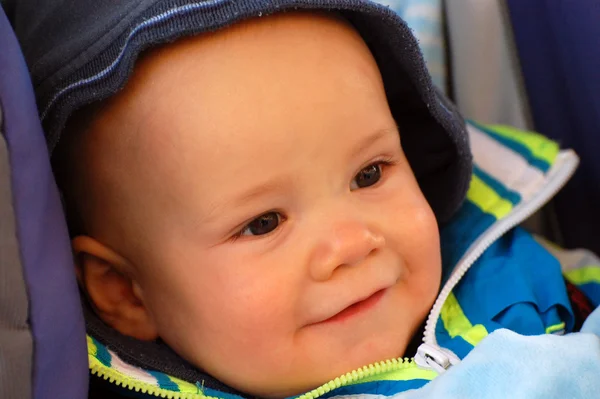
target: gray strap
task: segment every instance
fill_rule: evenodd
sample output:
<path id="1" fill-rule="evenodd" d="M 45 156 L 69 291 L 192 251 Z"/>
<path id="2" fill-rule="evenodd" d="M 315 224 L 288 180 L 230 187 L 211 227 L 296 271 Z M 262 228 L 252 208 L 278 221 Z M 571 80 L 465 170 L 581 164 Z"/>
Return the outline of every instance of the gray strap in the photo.
<path id="1" fill-rule="evenodd" d="M 32 335 L 27 321 L 28 313 L 28 300 L 26 286 L 20 258 L 15 225 L 15 216 L 12 201 L 9 156 L 6 142 L 2 133 L 0 136 L 0 398 L 5 399 L 19 398 L 32 399 Z M 2 114 L 0 108 L 0 134 L 2 128 Z"/>

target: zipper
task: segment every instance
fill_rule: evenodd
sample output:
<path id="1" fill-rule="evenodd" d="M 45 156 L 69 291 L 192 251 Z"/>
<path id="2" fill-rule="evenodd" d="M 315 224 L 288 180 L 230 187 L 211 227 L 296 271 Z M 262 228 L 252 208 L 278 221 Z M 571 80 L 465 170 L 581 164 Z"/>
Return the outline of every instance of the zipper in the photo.
<path id="1" fill-rule="evenodd" d="M 319 387 L 297 397 L 294 399 L 315 399 L 335 389 L 345 386 L 354 384 L 366 378 L 375 377 L 382 374 L 401 370 L 405 370 L 418 367 L 414 358 L 396 358 L 371 364 L 347 373 Z"/>
<path id="2" fill-rule="evenodd" d="M 485 251 L 489 247 L 504 234 L 532 215 L 550 200 L 569 180 L 575 171 L 579 162 L 577 155 L 571 150 L 564 150 L 559 152 L 554 163 L 548 172 L 544 186 L 529 199 L 515 206 L 510 214 L 491 225 L 469 248 L 456 265 L 452 274 L 440 292 L 428 316 L 424 332 L 423 343 L 418 348 L 415 361 L 419 367 L 441 373 L 457 363 L 461 360 L 452 352 L 439 346 L 435 335 L 435 331 L 443 305 L 451 292 L 470 268 Z"/>
<path id="3" fill-rule="evenodd" d="M 104 379 L 116 385 L 128 390 L 137 392 L 162 398 L 177 399 L 221 399 L 219 398 L 205 395 L 202 391 L 203 389 L 201 385 L 197 383 L 197 392 L 178 392 L 165 389 L 148 382 L 139 381 L 133 378 L 129 378 L 125 377 L 120 373 L 115 370 L 105 366 L 95 359 L 91 361 L 89 367 L 91 374 Z"/>
<path id="4" fill-rule="evenodd" d="M 356 383 L 364 379 L 378 376 L 382 374 L 419 367 L 413 358 L 395 358 L 370 364 L 361 368 L 354 370 L 334 379 L 323 385 L 299 396 L 293 399 L 316 399 L 335 389 Z M 220 399 L 216 397 L 211 397 L 204 394 L 201 386 L 197 383 L 198 393 L 184 392 L 177 392 L 164 389 L 152 384 L 133 379 L 125 378 L 118 372 L 101 364 L 98 360 L 90 362 L 90 369 L 92 374 L 109 381 L 112 383 L 132 391 L 164 398 L 175 399 Z"/>

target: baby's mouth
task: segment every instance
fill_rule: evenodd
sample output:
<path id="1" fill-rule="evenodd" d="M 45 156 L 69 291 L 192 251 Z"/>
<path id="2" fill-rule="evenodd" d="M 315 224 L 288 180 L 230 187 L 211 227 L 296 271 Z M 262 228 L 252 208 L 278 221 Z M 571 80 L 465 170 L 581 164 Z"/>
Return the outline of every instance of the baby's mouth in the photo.
<path id="1" fill-rule="evenodd" d="M 377 291 L 370 296 L 362 300 L 357 301 L 339 312 L 331 317 L 320 322 L 322 323 L 334 323 L 341 322 L 371 309 L 377 305 L 384 295 L 387 289 L 382 289 Z"/>

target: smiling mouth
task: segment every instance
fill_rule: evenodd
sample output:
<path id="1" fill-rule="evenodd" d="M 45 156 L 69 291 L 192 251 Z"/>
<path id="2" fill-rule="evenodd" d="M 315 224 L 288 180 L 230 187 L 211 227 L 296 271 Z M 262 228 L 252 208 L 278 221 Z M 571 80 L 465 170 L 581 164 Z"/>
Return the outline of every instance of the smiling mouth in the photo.
<path id="1" fill-rule="evenodd" d="M 385 293 L 386 289 L 381 289 L 370 296 L 347 307 L 338 313 L 331 317 L 327 319 L 322 321 L 321 323 L 333 323 L 340 322 L 346 320 L 371 309 L 377 305 Z"/>

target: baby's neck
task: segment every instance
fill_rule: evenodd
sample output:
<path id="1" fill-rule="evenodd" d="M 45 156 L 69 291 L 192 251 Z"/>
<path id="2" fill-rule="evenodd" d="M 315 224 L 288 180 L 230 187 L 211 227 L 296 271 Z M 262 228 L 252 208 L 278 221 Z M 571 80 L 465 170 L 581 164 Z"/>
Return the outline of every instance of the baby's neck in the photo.
<path id="1" fill-rule="evenodd" d="M 420 344 L 422 344 L 426 320 L 424 320 L 414 333 L 412 338 L 407 347 L 403 356 L 410 358 L 414 357 Z"/>

